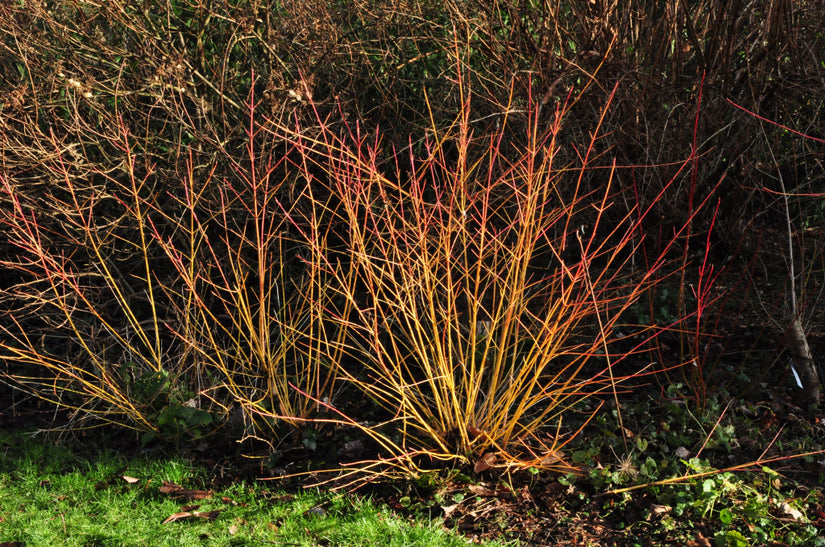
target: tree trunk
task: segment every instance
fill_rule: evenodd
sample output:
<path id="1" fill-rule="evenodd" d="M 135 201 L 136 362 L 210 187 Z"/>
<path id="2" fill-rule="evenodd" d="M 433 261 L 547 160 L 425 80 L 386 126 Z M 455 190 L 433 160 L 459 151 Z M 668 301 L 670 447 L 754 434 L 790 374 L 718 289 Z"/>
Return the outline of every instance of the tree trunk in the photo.
<path id="1" fill-rule="evenodd" d="M 802 389 L 802 403 L 806 406 L 819 406 L 821 387 L 818 373 L 804 330 L 798 317 L 795 317 L 792 322 L 786 336 L 788 347 L 790 351 L 795 378 Z"/>

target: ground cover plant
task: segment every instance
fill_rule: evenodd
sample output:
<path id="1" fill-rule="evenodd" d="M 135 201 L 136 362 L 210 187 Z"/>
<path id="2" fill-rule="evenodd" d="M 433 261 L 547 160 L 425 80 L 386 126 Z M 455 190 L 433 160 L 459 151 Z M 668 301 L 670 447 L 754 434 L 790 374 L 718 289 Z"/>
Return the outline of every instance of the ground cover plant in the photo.
<path id="1" fill-rule="evenodd" d="M 635 402 L 640 406 L 625 423 L 633 433 L 633 446 L 627 454 L 621 453 L 622 441 L 606 419 L 594 424 L 594 430 L 581 436 L 589 441 L 580 443 L 572 456 L 586 471 L 584 476 L 571 474 L 547 485 L 535 480 L 521 497 L 505 501 L 505 511 L 526 515 L 521 522 L 513 518 L 507 524 L 521 529 L 531 544 L 551 544 L 570 540 L 552 522 L 564 519 L 582 543 L 633 545 L 796 545 L 821 544 L 823 494 L 817 477 L 822 453 L 795 461 L 779 455 L 791 452 L 804 453 L 812 438 L 776 421 L 768 427 L 782 438 L 781 446 L 761 446 L 753 439 L 772 414 L 755 406 L 724 409 L 714 405 L 714 411 L 725 415 L 720 421 L 694 415 L 684 401 L 662 405 L 648 401 Z M 461 513 L 456 520 L 473 528 L 472 519 Z M 752 462 L 771 457 L 778 458 L 762 466 Z M 532 504 L 534 511 L 513 508 Z M 508 520 L 488 506 L 494 516 Z M 759 419 L 754 425 L 754 409 Z M 480 504 L 467 509 L 477 511 Z M 526 517 L 541 521 L 541 526 Z"/>
<path id="2" fill-rule="evenodd" d="M 822 525 L 820 387 L 822 260 L 822 9 L 816 2 L 590 2 L 500 3 L 229 2 L 147 1 L 139 11 L 129 2 L 94 4 L 19 2 L 0 5 L 0 289 L 0 354 L 4 418 L 52 409 L 64 434 L 98 425 L 123 433 L 136 448 L 252 457 L 258 479 L 371 491 L 396 511 L 442 517 L 471 535 L 515 538 L 539 544 L 589 543 L 807 544 Z"/>

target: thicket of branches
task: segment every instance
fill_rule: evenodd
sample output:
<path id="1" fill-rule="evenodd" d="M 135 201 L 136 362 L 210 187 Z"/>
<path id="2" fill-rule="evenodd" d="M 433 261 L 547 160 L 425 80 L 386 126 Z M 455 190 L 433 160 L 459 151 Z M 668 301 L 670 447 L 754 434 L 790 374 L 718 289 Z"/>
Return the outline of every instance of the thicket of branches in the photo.
<path id="1" fill-rule="evenodd" d="M 823 283 L 819 238 L 809 231 L 825 219 L 822 197 L 784 197 L 825 192 L 822 142 L 823 135 L 822 103 L 825 98 L 825 6 L 812 0 L 672 0 L 508 2 L 365 1 L 206 2 L 192 0 L 115 2 L 4 2 L 0 8 L 0 167 L 5 189 L 0 204 L 3 226 L 20 228 L 27 210 L 38 211 L 38 245 L 71 264 L 74 282 L 92 288 L 91 294 L 111 294 L 112 282 L 121 291 L 115 301 L 95 303 L 102 316 L 53 314 L 46 304 L 55 285 L 25 251 L 25 242 L 6 237 L 0 243 L 6 381 L 17 386 L 48 385 L 49 376 L 14 359 L 22 336 L 39 341 L 45 351 L 71 360 L 80 350 L 66 330 L 82 334 L 101 360 L 129 364 L 137 347 L 173 348 L 173 377 L 202 366 L 204 349 L 182 346 L 179 333 L 187 324 L 180 285 L 164 282 L 182 273 L 169 265 L 163 246 L 147 246 L 144 239 L 151 229 L 159 241 L 181 241 L 183 221 L 198 212 L 204 234 L 214 237 L 213 258 L 249 242 L 250 195 L 240 190 L 234 195 L 197 181 L 240 181 L 244 172 L 266 173 L 274 182 L 265 197 L 286 204 L 269 234 L 284 233 L 281 266 L 295 279 L 317 276 L 289 218 L 311 219 L 309 212 L 288 209 L 306 190 L 306 180 L 289 169 L 301 156 L 281 129 L 298 127 L 307 140 L 346 135 L 358 124 L 365 135 L 381 134 L 373 159 L 378 171 L 399 183 L 415 168 L 395 159 L 424 152 L 435 138 L 444 162 L 457 161 L 464 152 L 453 125 L 471 95 L 467 139 L 482 144 L 505 130 L 499 150 L 528 145 L 528 129 L 591 148 L 561 147 L 554 165 L 582 171 L 565 191 L 586 195 L 611 183 L 621 197 L 608 215 L 617 224 L 634 210 L 655 207 L 642 221 L 647 232 L 643 249 L 655 255 L 686 225 L 673 259 L 685 259 L 714 225 L 714 259 L 738 257 L 759 280 L 760 230 L 785 231 L 785 217 L 792 219 L 793 246 L 804 260 L 795 280 L 801 303 L 795 314 L 809 313 Z M 203 278 L 237 275 L 236 285 L 260 283 L 262 274 L 240 250 L 231 264 L 214 264 Z M 282 312 L 304 324 L 320 318 L 316 310 L 290 304 L 288 295 L 306 290 L 302 283 L 277 284 L 264 293 L 270 296 L 279 287 Z M 226 337 L 236 336 L 245 326 L 225 318 L 231 283 L 204 303 L 216 321 L 227 319 Z M 253 402 L 257 379 L 244 392 L 209 392 L 229 416 L 231 398 Z M 165 376 L 130 378 L 148 392 L 143 403 L 151 407 Z M 152 275 L 169 291 L 166 310 L 155 310 Z M 780 291 L 758 295 L 769 309 L 781 309 L 789 299 Z M 153 321 L 176 325 L 154 339 L 139 335 Z M 141 207 L 156 210 L 164 221 L 135 225 Z M 699 205 L 716 190 L 721 207 L 696 214 Z M 198 369 L 183 392 L 198 393 L 206 374 Z M 338 246 L 337 217 L 331 214 L 327 245 Z M 181 400 L 173 418 L 194 423 Z M 90 246 L 89 219 L 76 211 L 95 215 L 94 245 Z M 252 109 L 267 120 L 259 126 L 249 123 Z M 554 127 L 555 114 L 564 104 L 565 123 Z M 112 268 L 103 273 L 93 265 L 111 258 Z M 90 411 L 97 405 L 74 401 L 77 410 Z M 112 402 L 118 396 L 75 393 Z M 133 318 L 118 317 L 124 306 L 137 312 Z M 56 389 L 71 382 L 59 377 L 51 380 Z M 250 302 L 249 317 L 266 302 Z M 326 309 L 325 295 L 316 295 L 315 304 Z M 684 296 L 675 301 L 673 313 L 680 313 Z M 190 207 L 192 193 L 200 192 L 197 207 Z M 317 165 L 302 172 L 324 175 Z M 266 408 L 281 416 L 290 410 Z"/>

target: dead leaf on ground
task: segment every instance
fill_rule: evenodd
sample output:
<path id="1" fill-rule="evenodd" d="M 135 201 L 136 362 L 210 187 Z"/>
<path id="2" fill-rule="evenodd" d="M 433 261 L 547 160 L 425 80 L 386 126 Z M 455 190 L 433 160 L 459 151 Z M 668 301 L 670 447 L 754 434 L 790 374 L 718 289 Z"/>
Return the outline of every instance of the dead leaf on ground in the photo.
<path id="1" fill-rule="evenodd" d="M 445 518 L 449 518 L 454 511 L 462 504 L 458 503 L 452 505 L 446 506 L 441 506 L 441 508 L 444 512 L 444 514 Z"/>
<path id="2" fill-rule="evenodd" d="M 491 489 L 484 486 L 478 485 L 469 485 L 468 490 L 472 493 L 478 496 L 489 497 L 495 496 L 495 491 Z"/>
<path id="3" fill-rule="evenodd" d="M 472 440 L 485 439 L 489 438 L 486 432 L 480 429 L 469 426 L 467 429 L 467 432 Z"/>
<path id="4" fill-rule="evenodd" d="M 185 511 L 173 514 L 165 519 L 161 524 L 165 524 L 181 520 L 195 518 L 199 518 L 211 521 L 216 519 L 221 512 L 220 510 L 213 510 L 215 511 L 197 512 L 193 512 Z"/>
<path id="5" fill-rule="evenodd" d="M 124 475 L 123 477 L 122 475 L 123 480 L 129 484 L 133 484 L 139 482 L 139 480 L 140 479 L 129 476 Z"/>
<path id="6" fill-rule="evenodd" d="M 796 521 L 800 521 L 804 519 L 804 514 L 792 506 L 786 501 L 779 504 L 778 508 L 781 513 L 785 516 L 789 517 Z"/>
<path id="7" fill-rule="evenodd" d="M 701 532 L 697 532 L 695 539 L 691 541 L 688 541 L 687 546 L 690 547 L 711 547 L 711 543 L 707 538 L 703 536 Z"/>
<path id="8" fill-rule="evenodd" d="M 541 462 L 542 466 L 551 466 L 555 464 L 562 463 L 565 456 L 564 452 L 552 450 L 545 454 Z"/>
<path id="9" fill-rule="evenodd" d="M 491 452 L 487 452 L 482 455 L 475 463 L 474 468 L 475 473 L 480 473 L 484 471 L 488 470 L 495 466 L 497 462 L 497 458 L 496 454 Z"/>
<path id="10" fill-rule="evenodd" d="M 199 500 L 211 498 L 213 494 L 212 491 L 198 490 L 188 489 L 174 483 L 163 481 L 163 485 L 159 489 L 160 492 L 174 498 L 180 498 L 188 500 Z"/>

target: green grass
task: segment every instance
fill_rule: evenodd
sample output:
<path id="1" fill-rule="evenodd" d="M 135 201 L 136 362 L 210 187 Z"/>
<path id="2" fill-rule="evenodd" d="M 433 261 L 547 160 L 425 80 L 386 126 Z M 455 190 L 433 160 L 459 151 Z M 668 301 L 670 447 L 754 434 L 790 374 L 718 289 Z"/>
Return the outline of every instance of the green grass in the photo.
<path id="1" fill-rule="evenodd" d="M 82 456 L 59 443 L 0 432 L 0 543 L 11 542 L 26 546 L 122 546 L 137 545 L 168 546 L 316 545 L 460 546 L 469 544 L 467 540 L 449 532 L 437 520 L 411 522 L 359 496 L 318 492 L 304 492 L 288 495 L 271 490 L 271 483 L 236 483 L 214 492 L 208 499 L 196 500 L 173 499 L 159 489 L 165 480 L 192 489 L 202 488 L 209 478 L 206 469 L 181 459 L 160 459 L 144 456 L 126 458 L 109 450 L 92 450 Z M 162 524 L 164 520 L 194 504 L 199 512 L 220 511 L 215 519 L 188 518 Z M 134 477 L 138 482 L 128 483 L 123 476 Z"/>

